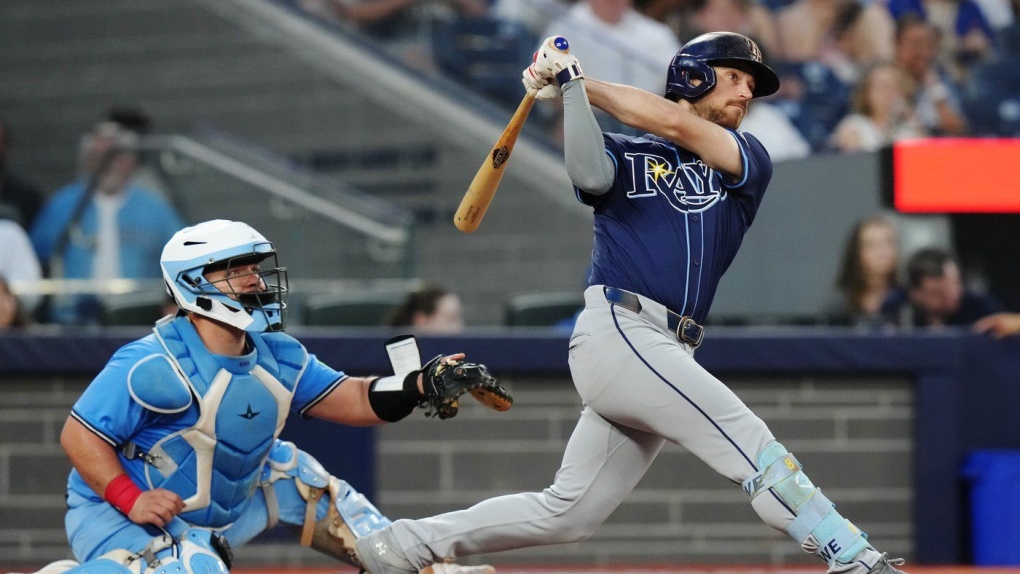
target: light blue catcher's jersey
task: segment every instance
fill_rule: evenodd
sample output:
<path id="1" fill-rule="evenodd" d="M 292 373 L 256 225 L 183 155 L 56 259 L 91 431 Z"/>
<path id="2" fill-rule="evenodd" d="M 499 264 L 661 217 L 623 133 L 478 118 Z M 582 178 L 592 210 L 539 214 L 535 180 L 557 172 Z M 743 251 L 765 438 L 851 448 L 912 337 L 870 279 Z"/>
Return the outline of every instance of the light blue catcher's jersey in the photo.
<path id="1" fill-rule="evenodd" d="M 604 134 L 606 152 L 616 165 L 616 180 L 605 195 L 592 195 L 576 188 L 579 200 L 594 208 L 594 240 L 589 285 L 608 285 L 643 295 L 682 315 L 690 316 L 699 323 L 704 322 L 722 276 L 735 257 L 744 235 L 752 223 L 772 174 L 772 163 L 764 147 L 749 133 L 730 131 L 738 144 L 744 169 L 741 180 L 733 181 L 708 167 L 693 153 L 657 136 L 630 137 L 618 134 Z"/>
<path id="2" fill-rule="evenodd" d="M 117 450 L 121 464 L 135 483 L 150 488 L 165 488 L 178 493 L 188 506 L 181 517 L 194 525 L 220 527 L 234 522 L 255 488 L 265 459 L 289 412 L 304 414 L 343 381 L 347 376 L 321 363 L 293 338 L 282 333 L 247 333 L 252 352 L 239 358 L 209 354 L 187 317 L 157 324 L 153 334 L 120 348 L 86 390 L 72 409 L 72 416 Z M 70 472 L 69 489 L 97 501 L 101 499 L 85 482 L 76 469 Z"/>

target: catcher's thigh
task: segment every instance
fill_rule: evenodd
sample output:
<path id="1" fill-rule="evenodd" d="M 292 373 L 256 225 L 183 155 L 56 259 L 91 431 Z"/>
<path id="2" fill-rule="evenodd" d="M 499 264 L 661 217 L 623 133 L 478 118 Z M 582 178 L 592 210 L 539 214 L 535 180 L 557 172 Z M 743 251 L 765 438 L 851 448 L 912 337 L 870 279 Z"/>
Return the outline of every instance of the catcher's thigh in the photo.
<path id="1" fill-rule="evenodd" d="M 367 498 L 344 481 L 330 475 L 318 461 L 289 442 L 277 441 L 270 453 L 262 475 L 261 487 L 249 510 L 225 534 L 233 546 L 239 546 L 263 531 L 282 523 L 300 532 L 302 544 L 356 566 L 360 567 L 354 553 L 354 542 L 359 538 L 390 524 L 390 520 L 381 514 Z"/>

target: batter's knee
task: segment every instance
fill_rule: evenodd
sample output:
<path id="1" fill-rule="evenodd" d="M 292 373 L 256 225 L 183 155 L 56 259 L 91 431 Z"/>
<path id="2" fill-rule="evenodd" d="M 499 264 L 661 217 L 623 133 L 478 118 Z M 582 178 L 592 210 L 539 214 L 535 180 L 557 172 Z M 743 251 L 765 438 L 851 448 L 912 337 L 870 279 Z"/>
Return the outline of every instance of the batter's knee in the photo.
<path id="1" fill-rule="evenodd" d="M 549 543 L 571 543 L 584 541 L 591 537 L 604 521 L 607 515 L 603 513 L 587 511 L 581 497 L 566 497 L 558 495 L 551 489 L 546 489 L 541 495 L 543 499 L 543 505 L 552 516 L 547 521 Z"/>

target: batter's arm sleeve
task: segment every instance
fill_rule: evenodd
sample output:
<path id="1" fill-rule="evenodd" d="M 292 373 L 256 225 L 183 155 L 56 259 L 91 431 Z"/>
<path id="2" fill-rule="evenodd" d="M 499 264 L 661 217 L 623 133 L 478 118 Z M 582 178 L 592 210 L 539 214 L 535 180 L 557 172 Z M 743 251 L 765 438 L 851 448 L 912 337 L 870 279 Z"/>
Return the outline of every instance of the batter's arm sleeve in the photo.
<path id="1" fill-rule="evenodd" d="M 562 89 L 564 108 L 564 149 L 567 172 L 573 184 L 578 188 L 592 195 L 603 195 L 611 189 L 616 177 L 616 168 L 614 162 L 607 155 L 602 131 L 595 118 L 584 87 L 584 80 L 577 80 L 566 83 Z"/>

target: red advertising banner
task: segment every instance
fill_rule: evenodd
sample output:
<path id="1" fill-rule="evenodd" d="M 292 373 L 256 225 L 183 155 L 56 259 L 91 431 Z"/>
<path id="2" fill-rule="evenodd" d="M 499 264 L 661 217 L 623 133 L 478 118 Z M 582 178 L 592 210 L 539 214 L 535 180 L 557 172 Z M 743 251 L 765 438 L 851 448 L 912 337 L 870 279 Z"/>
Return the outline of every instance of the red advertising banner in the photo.
<path id="1" fill-rule="evenodd" d="M 1020 213 L 1020 139 L 933 138 L 899 141 L 893 144 L 893 202 L 897 211 L 905 213 Z"/>

